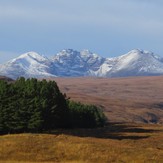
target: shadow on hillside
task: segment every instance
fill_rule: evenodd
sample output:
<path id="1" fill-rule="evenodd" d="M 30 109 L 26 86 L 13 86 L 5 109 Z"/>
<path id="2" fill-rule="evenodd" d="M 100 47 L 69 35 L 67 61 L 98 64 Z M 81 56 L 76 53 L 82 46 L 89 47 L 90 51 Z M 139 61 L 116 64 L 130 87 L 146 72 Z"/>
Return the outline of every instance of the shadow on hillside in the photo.
<path id="1" fill-rule="evenodd" d="M 85 137 L 103 138 L 104 139 L 118 139 L 116 140 L 131 139 L 135 140 L 144 139 L 150 137 L 148 134 L 149 133 L 158 132 L 158 130 L 154 130 L 144 129 L 139 126 L 134 125 L 130 125 L 119 123 L 110 123 L 106 126 L 102 128 L 86 129 L 77 129 L 57 130 L 53 132 L 49 133 L 52 134 L 57 134 L 55 135 L 65 134 L 74 136 Z"/>

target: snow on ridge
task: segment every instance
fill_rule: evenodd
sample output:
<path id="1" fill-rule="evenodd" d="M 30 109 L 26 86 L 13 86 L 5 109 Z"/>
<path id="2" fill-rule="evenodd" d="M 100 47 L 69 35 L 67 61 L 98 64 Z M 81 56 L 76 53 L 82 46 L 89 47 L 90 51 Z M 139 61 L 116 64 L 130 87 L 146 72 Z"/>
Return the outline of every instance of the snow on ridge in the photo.
<path id="1" fill-rule="evenodd" d="M 39 61 L 49 60 L 48 59 L 48 58 L 35 52 L 31 52 L 33 51 L 25 53 L 21 55 L 16 59 L 23 58 L 28 58 L 35 59 Z"/>
<path id="2" fill-rule="evenodd" d="M 51 77 L 62 76 L 88 76 L 107 77 L 130 76 L 147 75 L 151 74 L 155 75 L 163 74 L 163 59 L 151 52 L 143 50 L 137 49 L 132 50 L 125 54 L 118 57 L 110 58 L 104 58 L 95 53 L 93 53 L 86 49 L 81 51 L 80 52 L 72 49 L 64 49 L 55 55 L 50 59 L 35 52 L 31 52 L 25 53 L 18 57 L 6 63 L 7 64 L 0 65 L 0 75 L 2 74 L 8 76 L 15 76 L 15 78 L 19 76 L 23 76 L 28 77 L 30 76 L 35 77 L 46 77 L 53 76 Z"/>

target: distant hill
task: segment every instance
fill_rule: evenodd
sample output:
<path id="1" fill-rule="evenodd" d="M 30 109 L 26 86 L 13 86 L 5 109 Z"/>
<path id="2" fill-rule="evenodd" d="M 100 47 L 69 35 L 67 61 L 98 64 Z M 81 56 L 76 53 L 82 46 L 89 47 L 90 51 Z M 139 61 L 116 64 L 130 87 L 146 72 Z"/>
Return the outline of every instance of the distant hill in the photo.
<path id="1" fill-rule="evenodd" d="M 151 52 L 137 49 L 135 49 L 125 54 L 118 57 L 110 58 L 106 58 L 102 57 L 95 53 L 93 53 L 88 50 L 84 50 L 79 52 L 75 50 L 71 49 L 67 49 L 61 51 L 50 59 L 44 56 L 38 54 L 34 52 L 30 52 L 23 54 L 15 59 L 11 60 L 4 64 L 0 65 L 0 75 L 7 76 L 15 79 L 21 76 L 28 78 L 33 77 L 37 78 L 58 77 L 80 77 L 85 76 L 106 77 L 108 78 L 113 77 L 117 77 L 140 76 L 154 76 L 163 75 L 163 58 L 160 57 Z"/>
<path id="2" fill-rule="evenodd" d="M 67 97 L 69 97 L 73 100 L 82 102 L 83 103 L 94 104 L 98 106 L 102 107 L 109 121 L 114 122 L 123 122 L 146 123 L 157 123 L 163 124 L 163 92 L 162 90 L 163 76 L 152 76 L 148 77 L 139 77 L 117 78 L 81 78 L 58 78 L 52 79 L 57 82 L 62 92 L 67 94 Z"/>

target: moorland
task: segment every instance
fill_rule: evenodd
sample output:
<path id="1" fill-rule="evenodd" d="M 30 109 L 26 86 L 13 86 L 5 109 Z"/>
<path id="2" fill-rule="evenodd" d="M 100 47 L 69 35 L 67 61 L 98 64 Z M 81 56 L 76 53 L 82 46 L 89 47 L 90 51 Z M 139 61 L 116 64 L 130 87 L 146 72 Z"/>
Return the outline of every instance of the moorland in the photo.
<path id="1" fill-rule="evenodd" d="M 163 124 L 163 76 L 153 76 L 151 77 L 139 77 L 117 78 L 56 78 L 55 80 L 58 84 L 62 92 L 66 93 L 68 97 L 69 97 L 73 100 L 96 105 L 100 106 L 104 111 L 107 117 L 110 122 L 129 122 L 144 123 L 148 123 Z"/>
<path id="2" fill-rule="evenodd" d="M 122 78 L 115 78 L 111 79 L 101 78 L 62 78 L 48 79 L 51 80 L 55 80 L 60 88 L 61 92 L 66 93 L 71 100 L 78 101 L 89 104 L 94 104 L 101 107 L 108 119 L 108 123 L 104 127 L 81 129 L 77 128 L 69 129 L 58 129 L 43 133 L 30 133 L 12 134 L 0 135 L 0 162 L 6 163 L 43 162 L 47 163 L 60 162 L 84 162 L 123 163 L 147 163 L 145 162 L 154 163 L 163 163 L 163 93 L 162 89 L 163 81 L 163 76 L 158 77 L 144 77 Z"/>

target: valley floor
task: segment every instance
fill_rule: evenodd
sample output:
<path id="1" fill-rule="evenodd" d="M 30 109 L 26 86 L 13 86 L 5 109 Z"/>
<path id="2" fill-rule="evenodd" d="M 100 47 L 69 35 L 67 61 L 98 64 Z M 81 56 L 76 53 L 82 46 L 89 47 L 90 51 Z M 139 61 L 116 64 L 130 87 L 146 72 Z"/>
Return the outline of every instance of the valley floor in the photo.
<path id="1" fill-rule="evenodd" d="M 38 134 L 14 134 L 4 135 L 0 136 L 0 162 L 5 163 L 25 163 L 42 162 L 46 163 L 61 162 L 65 163 L 70 162 L 74 163 L 76 162 L 83 163 L 81 162 L 104 163 L 163 163 L 163 125 L 147 125 L 129 124 L 112 123 L 107 126 L 103 128 L 91 129 L 84 129 L 62 130 L 57 130 L 50 133 Z"/>

